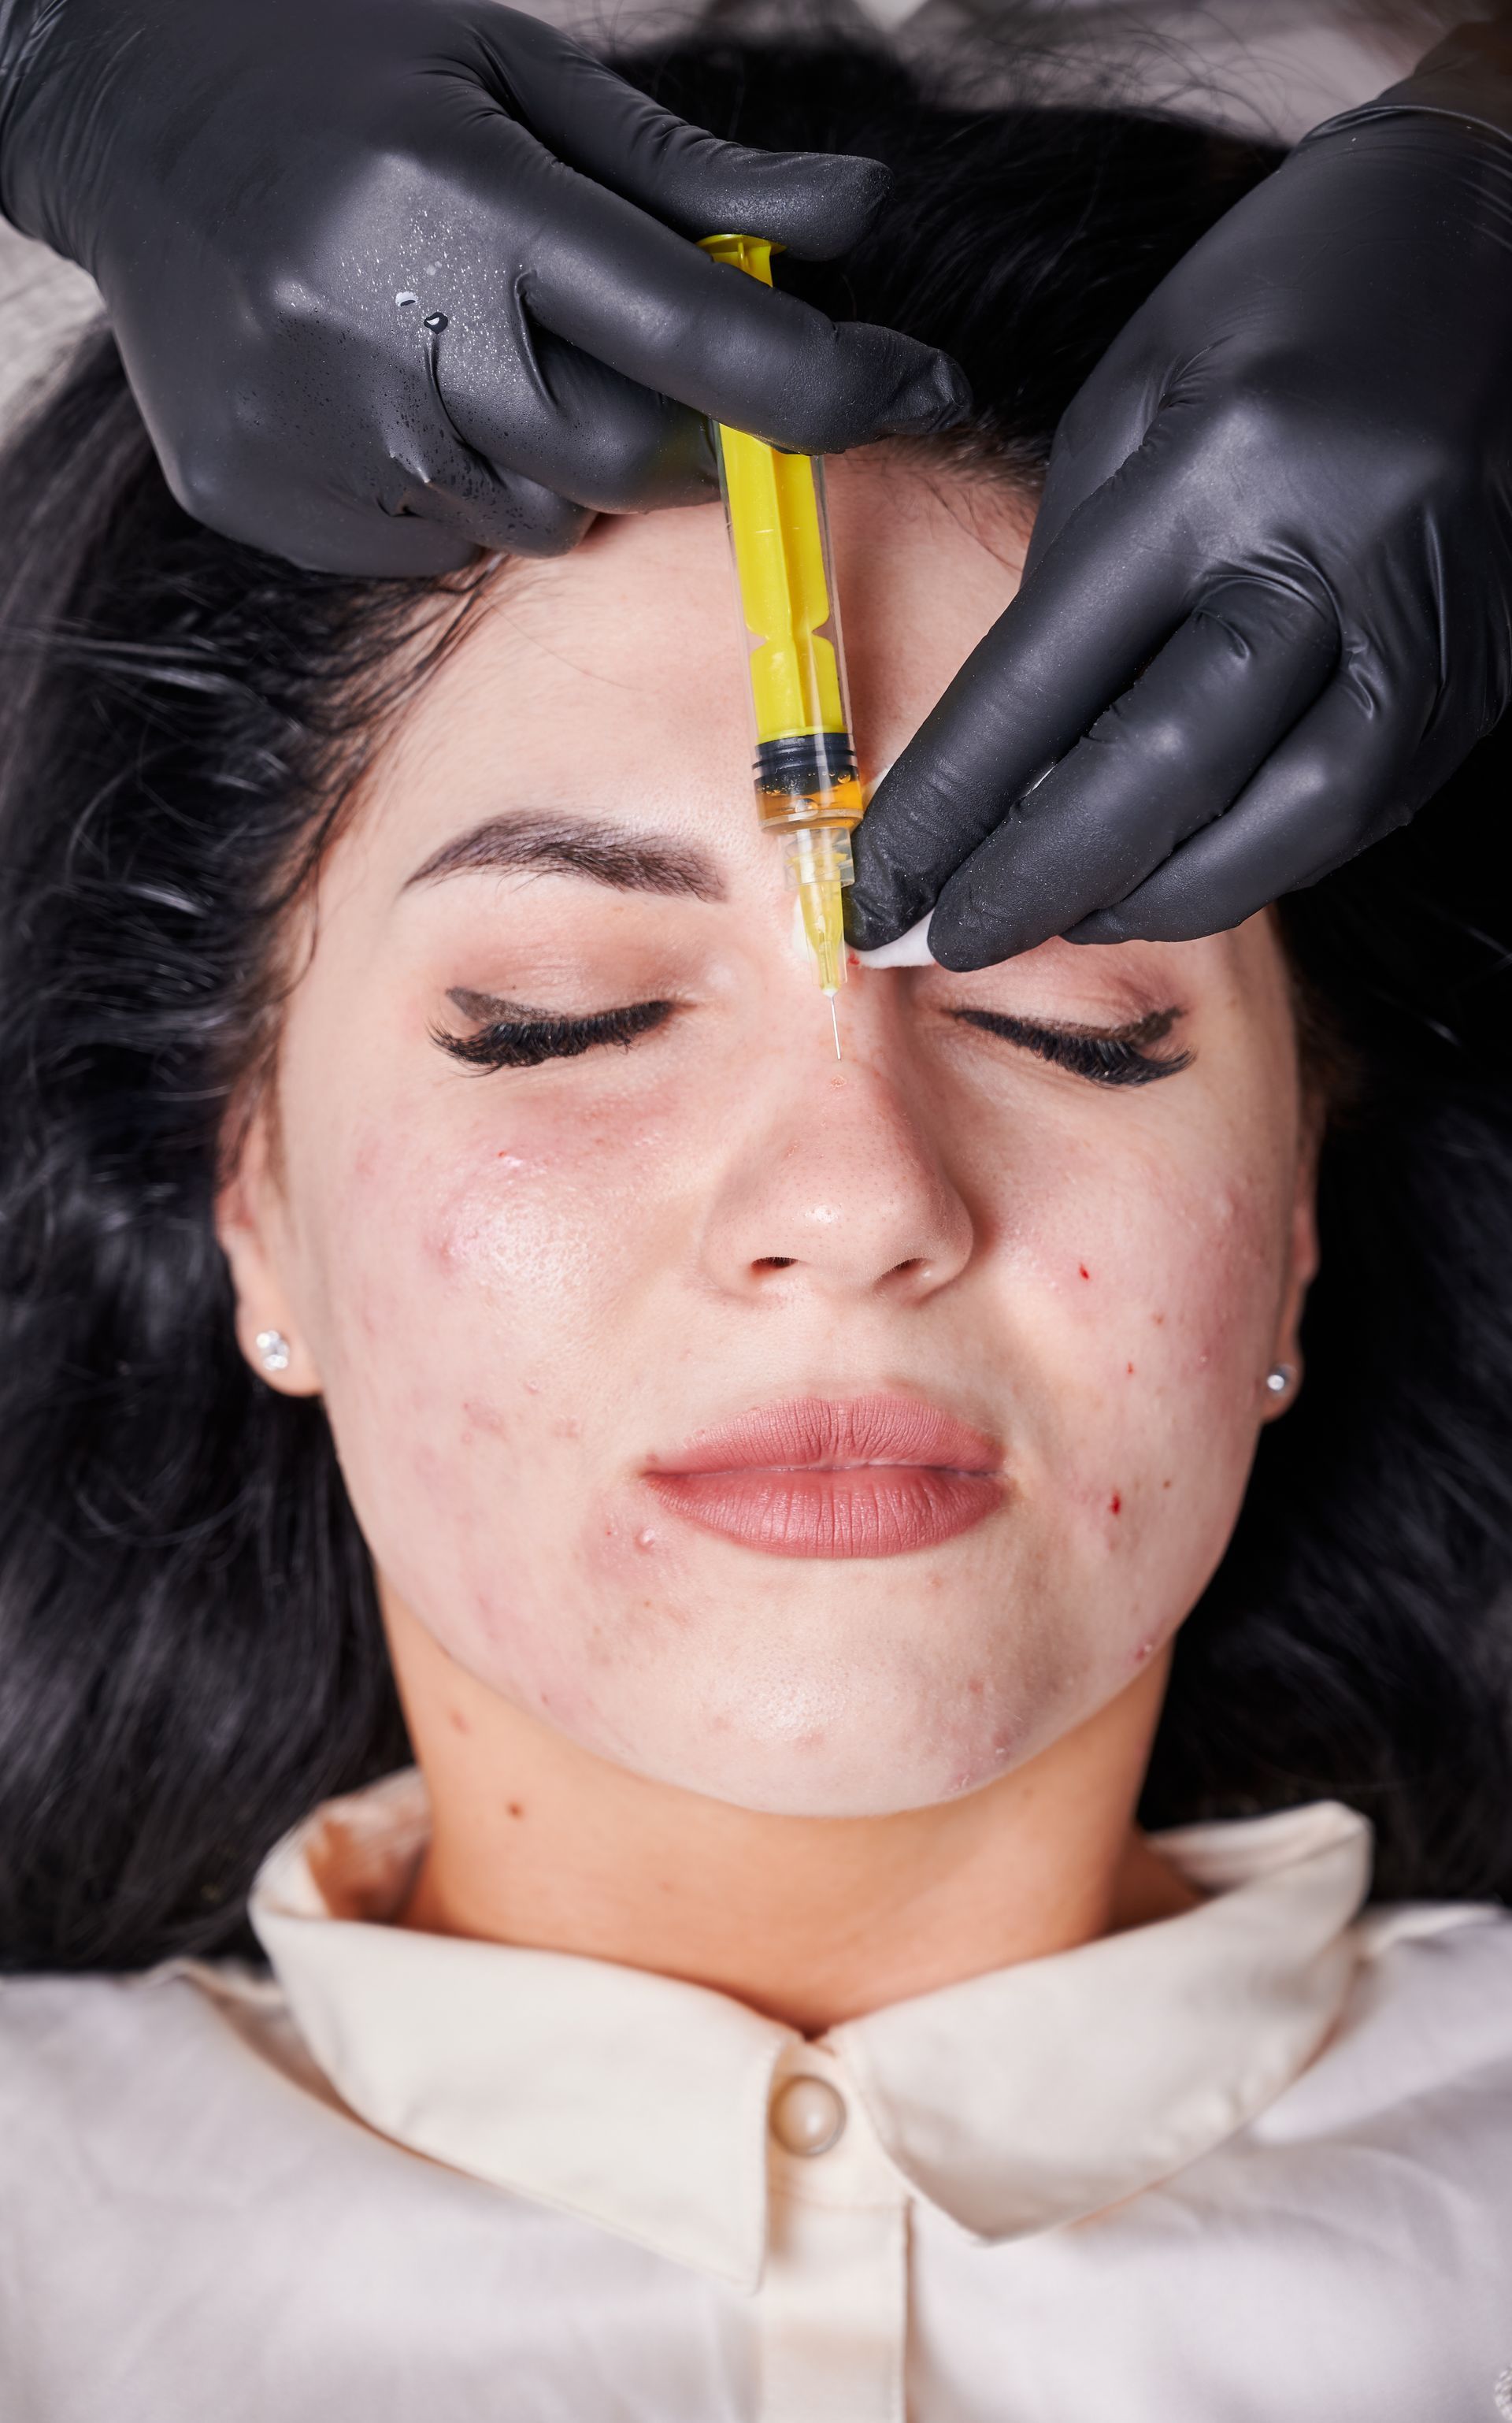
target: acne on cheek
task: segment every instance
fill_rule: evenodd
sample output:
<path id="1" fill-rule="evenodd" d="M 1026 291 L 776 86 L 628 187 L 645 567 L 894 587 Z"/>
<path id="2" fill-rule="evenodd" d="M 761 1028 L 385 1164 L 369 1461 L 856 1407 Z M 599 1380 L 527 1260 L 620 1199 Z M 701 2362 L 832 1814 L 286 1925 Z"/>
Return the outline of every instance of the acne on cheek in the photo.
<path id="1" fill-rule="evenodd" d="M 626 1243 L 634 1243 L 631 1259 L 643 1267 L 686 1229 L 668 1228 L 670 1207 L 685 1190 L 678 1163 L 689 1158 L 692 1140 L 683 1132 L 664 1142 L 654 1120 L 589 1106 L 575 1116 L 543 1115 L 505 1132 L 491 1127 L 480 1137 L 413 1157 L 396 1209 L 426 1263 L 444 1282 L 496 1294 L 528 1288 L 534 1302 L 575 1300 L 581 1307 L 617 1268 L 623 1282 Z M 618 1251 L 606 1255 L 606 1239 L 617 1240 Z"/>
<path id="2" fill-rule="evenodd" d="M 1132 1217 L 1120 1237 L 1086 1241 L 1064 1251 L 1052 1283 L 1070 1318 L 1096 1340 L 1092 1356 L 1104 1383 L 1202 1385 L 1205 1377 L 1226 1380 L 1236 1360 L 1254 1359 L 1254 1340 L 1271 1321 L 1284 1258 L 1284 1239 L 1274 1194 L 1268 1188 L 1235 1182 L 1180 1198 L 1169 1190 L 1160 1196 L 1157 1221 Z"/>
<path id="3" fill-rule="evenodd" d="M 319 1291 L 330 1308 L 333 1417 L 364 1471 L 397 1554 L 405 1536 L 448 1542 L 458 1606 L 498 1645 L 519 1623 L 519 1594 L 500 1599 L 497 1577 L 542 1531 L 554 1505 L 561 1521 L 548 1542 L 557 1598 L 575 1561 L 587 1597 L 607 1591 L 631 1608 L 666 1592 L 676 1562 L 661 1535 L 646 1539 L 646 1514 L 610 1520 L 603 1536 L 583 1506 L 584 1433 L 599 1414 L 604 1374 L 582 1352 L 603 1311 L 604 1241 L 635 1216 L 625 1202 L 594 1219 L 545 1151 L 540 1130 L 474 1139 L 467 1153 L 391 1151 L 371 1138 L 350 1156 L 347 1180 L 323 1225 L 338 1245 Z M 404 1595 L 444 1602 L 449 1589 L 433 1576 L 426 1592 L 417 1576 Z M 578 1136 L 562 1158 L 570 1164 L 593 1160 L 593 1139 Z M 390 1475 L 405 1495 L 403 1525 L 390 1520 Z M 382 1345 L 388 1376 L 374 1378 L 373 1345 Z M 585 1191 L 605 1198 L 601 1161 Z"/>
<path id="4" fill-rule="evenodd" d="M 633 1096 L 545 1086 L 536 1097 L 485 1076 L 466 1079 L 460 1096 L 421 1095 L 410 1117 L 372 1119 L 358 1132 L 327 1196 L 323 1226 L 339 1243 L 337 1264 L 322 1277 L 339 1286 L 348 1263 L 349 1241 L 377 1231 L 373 1259 L 400 1270 L 407 1250 L 448 1289 L 473 1290 L 501 1306 L 527 1291 L 533 1305 L 575 1303 L 581 1313 L 610 1275 L 605 1238 L 633 1239 L 640 1267 L 686 1244 L 686 1203 L 708 1189 L 708 1136 L 719 1131 L 689 1099 L 685 1075 L 634 1085 Z M 317 1138 L 316 1165 L 328 1148 Z"/>
<path id="5" fill-rule="evenodd" d="M 1277 1192 L 1267 1183 L 1225 1179 L 1221 1183 L 1131 1190 L 1122 1219 L 1076 1234 L 1074 1201 L 1053 1259 L 1044 1251 L 1041 1301 L 1053 1328 L 1038 1358 L 1053 1383 L 1047 1493 L 1059 1500 L 1058 1538 L 1074 1552 L 1108 1680 L 1131 1676 L 1148 1664 L 1193 1603 L 1222 1550 L 1244 1489 L 1258 1426 L 1258 1378 L 1267 1357 L 1284 1258 Z"/>
<path id="6" fill-rule="evenodd" d="M 595 1604 L 611 1606 L 649 1598 L 663 1610 L 672 1630 L 686 1630 L 700 1593 L 688 1590 L 689 1564 L 686 1542 L 642 1501 L 638 1489 L 611 1492 L 599 1505 L 584 1532 L 581 1552 L 584 1589 Z M 680 1603 L 685 1591 L 690 1605 Z"/>
<path id="7" fill-rule="evenodd" d="M 608 1755 L 634 1755 L 635 1745 L 615 1734 L 622 1678 L 663 1671 L 701 1604 L 679 1588 L 681 1559 L 641 1510 L 584 1508 L 583 1417 L 570 1409 L 570 1387 L 468 1368 L 474 1386 L 458 1392 L 454 1373 L 468 1346 L 460 1332 L 438 1343 L 433 1377 L 373 1388 L 371 1373 L 359 1371 L 332 1412 L 358 1515 L 383 1574 L 450 1654 L 492 1687 Z"/>
<path id="8" fill-rule="evenodd" d="M 348 1314 L 369 1338 L 424 1321 L 428 1303 L 445 1319 L 463 1300 L 488 1298 L 496 1313 L 526 1301 L 537 1311 L 583 1281 L 584 1220 L 574 1216 L 574 1193 L 542 1136 L 494 1130 L 458 1150 L 401 1136 L 386 1145 L 361 1144 L 322 1208 L 319 1290 L 325 1302 Z"/>
<path id="9" fill-rule="evenodd" d="M 489 1688 L 593 1746 L 607 1746 L 609 1721 L 601 1695 L 606 1661 L 598 1653 L 602 1613 L 583 1585 L 571 1552 L 571 1527 L 577 1510 L 567 1504 L 561 1531 L 557 1531 L 518 1457 L 490 1458 L 482 1469 L 419 1443 L 406 1458 L 403 1471 L 383 1458 L 351 1475 L 357 1510 L 381 1574 L 448 1654 Z M 514 1532 L 500 1492 L 519 1491 L 532 1512 L 525 1532 Z"/>
<path id="10" fill-rule="evenodd" d="M 1187 1324 L 1185 1380 L 1196 1389 L 1205 1381 L 1220 1392 L 1237 1387 L 1241 1414 L 1253 1411 L 1254 1392 L 1273 1348 L 1274 1324 L 1285 1280 L 1288 1243 L 1287 1226 L 1274 1198 L 1265 1188 L 1223 1190 L 1201 1233 Z"/>

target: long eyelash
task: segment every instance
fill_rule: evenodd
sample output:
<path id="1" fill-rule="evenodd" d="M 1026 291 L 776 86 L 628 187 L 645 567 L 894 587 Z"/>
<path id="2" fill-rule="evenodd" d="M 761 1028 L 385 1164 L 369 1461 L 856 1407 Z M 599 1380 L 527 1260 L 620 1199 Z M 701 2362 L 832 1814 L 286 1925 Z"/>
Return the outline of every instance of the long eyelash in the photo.
<path id="1" fill-rule="evenodd" d="M 578 1055 L 600 1045 L 610 1044 L 627 1048 L 639 1037 L 664 1022 L 676 1006 L 671 1001 L 651 1001 L 580 1018 L 542 1018 L 521 1021 L 495 1021 L 472 1036 L 459 1036 L 433 1027 L 433 1040 L 451 1056 L 473 1069 L 487 1070 L 537 1066 L 548 1060 Z"/>
<path id="2" fill-rule="evenodd" d="M 1055 1028 L 1039 1025 L 1002 1014 L 974 1009 L 960 1009 L 952 1013 L 956 1019 L 1030 1051 L 1045 1060 L 1095 1083 L 1110 1085 L 1142 1085 L 1179 1072 L 1189 1065 L 1193 1054 L 1189 1050 L 1159 1057 L 1142 1047 L 1161 1042 L 1181 1013 L 1173 1007 L 1155 1013 L 1132 1026 L 1107 1034 L 1074 1027 Z"/>

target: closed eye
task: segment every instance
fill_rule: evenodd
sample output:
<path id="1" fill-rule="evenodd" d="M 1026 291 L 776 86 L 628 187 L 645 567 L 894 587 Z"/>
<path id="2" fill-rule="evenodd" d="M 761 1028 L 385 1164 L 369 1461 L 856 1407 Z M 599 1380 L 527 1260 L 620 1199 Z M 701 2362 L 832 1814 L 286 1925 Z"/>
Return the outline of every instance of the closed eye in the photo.
<path id="1" fill-rule="evenodd" d="M 678 1006 L 668 1000 L 643 1002 L 581 1017 L 541 1012 L 458 988 L 448 995 L 465 1016 L 483 1017 L 486 1022 L 471 1034 L 458 1035 L 433 1027 L 433 1041 L 460 1063 L 481 1071 L 538 1066 L 549 1060 L 576 1056 L 605 1044 L 627 1048 L 639 1037 L 666 1022 Z"/>
<path id="2" fill-rule="evenodd" d="M 966 1007 L 950 1013 L 957 1020 L 1011 1043 L 1091 1082 L 1106 1085 L 1142 1085 L 1180 1072 L 1189 1065 L 1193 1055 L 1189 1050 L 1162 1055 L 1151 1048 L 1163 1042 L 1184 1012 L 1173 1005 L 1119 1027 L 1109 1029 L 1061 1023 L 1047 1024 L 985 1010 Z"/>

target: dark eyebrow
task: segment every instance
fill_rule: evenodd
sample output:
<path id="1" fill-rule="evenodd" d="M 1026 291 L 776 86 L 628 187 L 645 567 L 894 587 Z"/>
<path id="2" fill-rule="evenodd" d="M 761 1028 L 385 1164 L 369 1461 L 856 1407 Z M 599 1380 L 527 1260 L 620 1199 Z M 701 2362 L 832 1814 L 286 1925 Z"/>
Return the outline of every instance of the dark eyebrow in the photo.
<path id="1" fill-rule="evenodd" d="M 696 847 L 593 818 L 526 813 L 493 816 L 441 847 L 406 880 L 405 889 L 471 870 L 510 871 L 528 870 L 576 875 L 614 888 L 714 901 L 725 898 L 725 885 L 712 860 Z"/>

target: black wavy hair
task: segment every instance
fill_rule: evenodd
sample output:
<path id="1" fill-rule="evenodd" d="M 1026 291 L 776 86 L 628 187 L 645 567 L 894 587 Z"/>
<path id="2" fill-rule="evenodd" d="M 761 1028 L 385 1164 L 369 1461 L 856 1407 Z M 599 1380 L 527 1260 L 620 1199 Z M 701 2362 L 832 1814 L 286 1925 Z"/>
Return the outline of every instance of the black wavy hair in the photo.
<path id="1" fill-rule="evenodd" d="M 244 1897 L 262 1853 L 316 1801 L 401 1763 L 407 1752 L 369 1569 L 321 1405 L 270 1393 L 242 1361 L 211 1212 L 227 1109 L 277 1033 L 280 919 L 324 845 L 384 722 L 465 623 L 478 582 L 360 582 L 298 571 L 198 528 L 169 498 L 108 336 L 95 335 L 0 461 L 0 1966 L 133 1968 L 175 1953 L 246 1947 Z M 1158 1824 L 1339 1795 L 1376 1822 L 1379 1894 L 1504 1894 L 1512 1884 L 1508 1578 L 1512 1576 L 1512 986 L 1504 942 L 1512 925 L 1496 847 L 1509 786 L 1506 741 L 1494 735 L 1413 829 L 1283 908 L 1302 1001 L 1349 1075 L 1322 1157 L 1323 1266 L 1306 1319 L 1307 1384 L 1294 1411 L 1266 1433 L 1234 1545 L 1180 1640 L 1142 1813 Z M 989 470 L 1032 484 L 1065 404 L 1125 319 L 1194 238 L 1276 163 L 1274 150 L 1155 116 L 946 102 L 885 55 L 831 41 L 806 52 L 702 40 L 634 55 L 627 71 L 686 117 L 750 142 L 877 153 L 897 184 L 876 230 L 843 265 L 783 265 L 784 279 L 835 314 L 892 323 L 960 359 L 980 402 L 962 446 Z"/>

